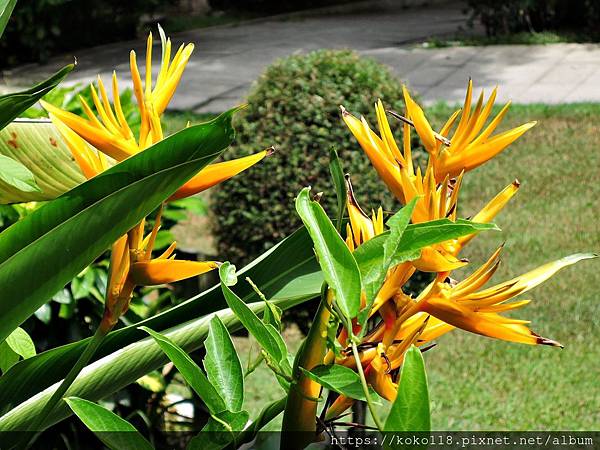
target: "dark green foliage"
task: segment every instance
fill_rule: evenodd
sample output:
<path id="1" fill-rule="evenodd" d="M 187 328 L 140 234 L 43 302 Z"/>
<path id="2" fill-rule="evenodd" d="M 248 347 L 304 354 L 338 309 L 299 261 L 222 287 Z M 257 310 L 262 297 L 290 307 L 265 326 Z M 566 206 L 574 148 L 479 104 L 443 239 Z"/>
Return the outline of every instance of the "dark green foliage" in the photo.
<path id="1" fill-rule="evenodd" d="M 12 65 L 23 62 L 44 60 L 54 54 L 120 40 L 132 39 L 136 37 L 142 16 L 153 13 L 166 5 L 174 3 L 173 0 L 98 0 L 93 2 L 86 0 L 19 0 L 10 19 L 0 44 L 0 65 Z"/>
<path id="2" fill-rule="evenodd" d="M 215 189 L 212 206 L 216 217 L 216 228 L 221 255 L 239 265 L 250 260 L 278 242 L 297 228 L 301 222 L 293 210 L 294 198 L 303 187 L 312 186 L 312 192 L 324 192 L 321 202 L 328 213 L 333 217 L 337 210 L 335 191 L 329 171 L 329 151 L 332 146 L 337 149 L 345 171 L 350 172 L 359 202 L 368 210 L 383 205 L 385 209 L 397 209 L 397 204 L 377 174 L 364 153 L 341 119 L 339 105 L 343 104 L 347 110 L 357 115 L 364 114 L 372 127 L 376 127 L 373 103 L 380 97 L 387 107 L 403 111 L 401 83 L 383 65 L 349 51 L 319 50 L 302 56 L 292 56 L 278 61 L 268 68 L 255 85 L 248 99 L 249 105 L 237 122 L 237 142 L 229 152 L 229 157 L 245 155 L 272 145 L 276 146 L 277 152 L 254 167 Z M 401 127 L 392 121 L 392 129 L 399 131 Z"/>
<path id="3" fill-rule="evenodd" d="M 288 12 L 334 5 L 338 4 L 349 3 L 357 0 L 242 0 L 208 0 L 212 9 L 220 10 L 246 12 L 252 12 L 264 14 L 270 14 Z"/>
<path id="4" fill-rule="evenodd" d="M 488 36 L 498 36 L 520 32 L 571 31 L 586 37 L 586 40 L 600 38 L 600 29 L 598 25 L 600 18 L 600 3 L 596 0 L 509 0 L 500 2 L 495 0 L 469 0 L 468 5 L 471 22 L 480 21 L 484 26 Z"/>

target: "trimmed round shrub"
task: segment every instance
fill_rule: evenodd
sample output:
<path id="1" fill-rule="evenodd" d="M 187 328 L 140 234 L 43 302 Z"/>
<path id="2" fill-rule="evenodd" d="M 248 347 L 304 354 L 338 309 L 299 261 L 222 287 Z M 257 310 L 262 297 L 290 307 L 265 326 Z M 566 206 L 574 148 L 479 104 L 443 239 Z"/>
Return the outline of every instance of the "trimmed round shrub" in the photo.
<path id="1" fill-rule="evenodd" d="M 246 155 L 273 145 L 277 148 L 276 153 L 242 174 L 216 188 L 212 198 L 212 209 L 215 214 L 215 229 L 219 245 L 219 254 L 239 265 L 246 263 L 277 243 L 297 229 L 302 224 L 295 211 L 294 200 L 301 188 L 311 185 L 314 193 L 324 192 L 321 202 L 331 217 L 336 213 L 336 198 L 328 167 L 330 147 L 338 150 L 345 171 L 350 173 L 359 202 L 367 211 L 380 205 L 387 209 L 397 209 L 398 205 L 341 119 L 339 104 L 355 115 L 364 115 L 372 127 L 376 127 L 374 104 L 379 97 L 387 108 L 403 111 L 401 83 L 381 64 L 350 51 L 319 50 L 303 55 L 296 55 L 275 61 L 256 82 L 248 98 L 248 106 L 239 116 L 236 123 L 237 135 L 236 141 L 229 153 L 229 157 Z M 393 130 L 400 132 L 401 125 L 391 122 Z"/>

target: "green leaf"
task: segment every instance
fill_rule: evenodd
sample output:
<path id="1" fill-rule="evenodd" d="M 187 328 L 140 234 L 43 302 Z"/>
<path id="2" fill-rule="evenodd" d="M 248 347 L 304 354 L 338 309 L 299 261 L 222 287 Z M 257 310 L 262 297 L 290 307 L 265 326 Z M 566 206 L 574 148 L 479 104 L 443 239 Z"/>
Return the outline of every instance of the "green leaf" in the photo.
<path id="1" fill-rule="evenodd" d="M 0 343 L 0 369 L 4 375 L 5 373 L 19 361 L 20 357 L 16 352 L 12 350 L 6 341 Z"/>
<path id="2" fill-rule="evenodd" d="M 309 371 L 303 368 L 300 368 L 307 377 L 320 384 L 324 387 L 338 393 L 357 400 L 366 401 L 363 389 L 359 375 L 354 371 L 347 367 L 339 365 L 319 365 Z M 371 399 L 378 398 L 377 394 L 369 387 Z"/>
<path id="3" fill-rule="evenodd" d="M 410 221 L 415 206 L 418 199 L 415 198 L 391 217 L 388 220 L 386 224 L 390 230 L 385 234 L 386 238 L 383 242 L 383 256 L 381 264 L 370 266 L 368 272 L 361 272 L 363 281 L 363 286 L 366 294 L 367 302 L 367 307 L 364 309 L 366 313 L 364 320 L 368 319 L 368 313 L 384 281 L 389 269 L 392 267 L 392 263 L 401 243 L 402 237 Z"/>
<path id="4" fill-rule="evenodd" d="M 18 0 L 2 0 L 0 3 L 0 37 L 2 36 L 13 10 Z"/>
<path id="5" fill-rule="evenodd" d="M 187 382 L 203 401 L 207 406 L 211 414 L 216 414 L 222 411 L 226 410 L 226 405 L 216 389 L 199 367 L 184 350 L 171 340 L 161 334 L 154 331 L 147 327 L 141 327 L 139 328 L 149 333 L 156 342 L 174 364 Z"/>
<path id="6" fill-rule="evenodd" d="M 26 192 L 18 189 L 0 179 L 0 204 L 52 200 L 87 180 L 74 160 L 62 136 L 52 123 L 47 121 L 24 121 L 18 120 L 7 125 L 0 133 L 0 154 L 20 163 L 30 171 L 34 178 L 39 190 L 30 190 Z"/>
<path id="7" fill-rule="evenodd" d="M 74 67 L 74 63 L 64 67 L 56 73 L 46 80 L 26 90 L 0 96 L 0 129 L 4 128 L 5 126 L 49 92 L 61 82 Z"/>
<path id="8" fill-rule="evenodd" d="M 207 336 L 201 325 L 205 323 L 203 316 L 228 306 L 218 285 L 193 298 L 159 314 L 153 316 L 135 325 L 113 331 L 105 339 L 95 355 L 96 361 L 130 345 L 136 346 L 125 352 L 129 357 L 119 362 L 117 377 L 107 367 L 98 369 L 98 374 L 104 371 L 106 379 L 91 376 L 70 394 L 91 399 L 98 399 L 104 397 L 163 365 L 168 360 L 160 348 L 153 355 L 145 354 L 146 348 L 139 341 L 148 335 L 136 327 L 142 325 L 154 329 L 165 330 L 190 321 L 197 327 L 188 329 L 185 335 L 181 335 L 174 341 L 188 352 L 199 347 Z M 318 296 L 323 279 L 313 253 L 310 239 L 306 230 L 302 228 L 275 246 L 237 274 L 241 277 L 250 277 L 270 300 L 280 307 L 286 308 Z M 19 410 L 19 404 L 27 405 L 29 399 L 63 378 L 75 362 L 89 341 L 84 340 L 52 349 L 16 364 L 7 375 L 0 377 L 0 415 L 9 413 L 14 409 Z M 259 302 L 260 308 L 253 311 L 264 311 L 264 304 L 249 284 L 243 283 L 236 287 L 236 293 L 246 303 Z M 13 416 L 0 418 L 2 424 L 12 423 L 19 429 L 27 428 L 22 422 L 30 420 L 29 416 L 20 413 Z M 223 322 L 229 329 L 240 327 L 237 318 L 234 325 Z M 99 396 L 91 398 L 92 393 Z M 32 399 L 33 405 L 39 404 Z"/>
<path id="9" fill-rule="evenodd" d="M 206 355 L 203 362 L 207 375 L 209 381 L 219 393 L 221 398 L 223 399 L 228 410 L 234 412 L 242 410 L 244 395 L 244 379 L 242 367 L 235 348 L 228 331 L 217 315 L 210 321 L 208 336 L 204 344 L 206 351 Z"/>
<path id="10" fill-rule="evenodd" d="M 29 169 L 19 162 L 0 154 L 0 180 L 22 192 L 39 192 L 40 190 L 36 183 L 33 175 Z"/>
<path id="11" fill-rule="evenodd" d="M 388 432 L 427 432 L 431 430 L 431 424 L 429 400 L 427 381 L 423 358 L 420 350 L 413 345 L 406 353 L 402 367 L 397 397 L 394 402 L 384 425 L 384 431 Z"/>
<path id="12" fill-rule="evenodd" d="M 339 233 L 342 228 L 343 219 L 346 209 L 347 193 L 343 169 L 337 152 L 333 146 L 330 150 L 330 157 L 329 168 L 335 189 L 337 200 L 337 215 L 336 228 Z"/>
<path id="13" fill-rule="evenodd" d="M 153 450 L 152 445 L 128 422 L 109 410 L 95 403 L 81 398 L 73 397 L 67 397 L 64 400 L 72 410 L 86 426 L 91 431 L 111 450 Z"/>
<path id="14" fill-rule="evenodd" d="M 248 422 L 249 416 L 248 411 L 239 411 L 237 412 L 225 411 L 209 418 L 207 423 L 203 428 L 195 437 L 191 439 L 187 447 L 188 450 L 218 450 L 226 448 L 235 441 L 237 436 L 244 428 Z"/>
<path id="15" fill-rule="evenodd" d="M 36 355 L 36 351 L 35 346 L 31 338 L 26 331 L 19 327 L 18 326 L 6 339 L 6 343 L 15 353 L 19 355 L 24 359 L 32 357 Z"/>
<path id="16" fill-rule="evenodd" d="M 165 353 L 153 338 L 147 338 L 122 348 L 117 348 L 115 352 L 105 356 L 85 368 L 69 390 L 69 394 L 94 401 L 118 391 L 136 380 L 145 374 L 162 366 L 169 361 Z M 7 411 L 0 419 L 0 429 L 7 431 L 24 430 L 41 410 L 56 387 L 54 386 Z M 207 334 L 211 315 L 191 320 L 188 314 L 185 322 L 161 333 L 188 353 L 200 347 Z M 70 410 L 63 404 L 59 404 L 51 413 L 43 425 L 44 429 L 70 415 Z M 241 325 L 239 320 L 231 310 L 224 310 L 217 313 L 224 324 L 230 331 L 240 329 Z M 0 378 L 10 377 L 15 382 L 12 386 L 19 386 L 18 381 L 22 384 L 28 380 L 35 380 L 30 371 L 17 371 L 18 366 L 14 366 L 6 375 Z M 273 300 L 279 307 L 286 309 L 302 302 L 301 298 L 296 297 Z M 9 447 L 16 436 L 6 432 L 3 436 L 3 445 Z M 256 313 L 264 309 L 264 303 L 260 302 L 251 305 L 252 310 Z M 40 370 L 35 373 L 36 378 L 46 378 L 39 376 Z M 5 397 L 8 393 L 0 389 L 0 393 Z M 12 376 L 13 370 L 17 373 Z M 5 403 L 0 403 L 5 408 Z"/>
<path id="17" fill-rule="evenodd" d="M 237 316 L 243 325 L 254 337 L 258 343 L 273 360 L 276 363 L 280 363 L 283 359 L 285 355 L 282 354 L 280 344 L 275 336 L 269 331 L 267 327 L 245 303 L 229 288 L 228 284 L 232 284 L 232 278 L 231 265 L 226 261 L 219 269 L 219 273 L 221 280 L 221 287 L 226 301 L 228 305 Z M 278 333 L 279 340 L 283 341 Z"/>
<path id="18" fill-rule="evenodd" d="M 407 225 L 398 245 L 397 250 L 391 260 L 390 266 L 415 259 L 419 257 L 421 248 L 470 234 L 488 230 L 498 230 L 495 224 L 484 224 L 461 220 L 452 223 L 448 218 L 434 221 Z M 372 274 L 377 274 L 384 263 L 384 245 L 391 231 L 387 231 L 360 245 L 353 253 L 360 268 L 361 274 L 368 282 L 372 282 Z"/>
<path id="19" fill-rule="evenodd" d="M 336 230 L 323 209 L 318 203 L 309 199 L 310 188 L 303 188 L 296 200 L 296 209 L 308 231 L 312 239 L 317 257 L 325 279 L 328 285 L 335 292 L 335 301 L 344 315 L 350 319 L 355 318 L 360 309 L 361 285 L 361 273 L 352 253 Z"/>
<path id="20" fill-rule="evenodd" d="M 114 242 L 177 190 L 184 183 L 221 153 L 230 143 L 233 137 L 230 111 L 209 122 L 185 129 L 111 168 L 35 211 L 0 234 L 0 290 L 3 294 L 0 300 L 0 341 L 8 335 L 69 281 L 101 254 Z M 31 282 L 31 273 L 35 274 L 35 283 Z"/>

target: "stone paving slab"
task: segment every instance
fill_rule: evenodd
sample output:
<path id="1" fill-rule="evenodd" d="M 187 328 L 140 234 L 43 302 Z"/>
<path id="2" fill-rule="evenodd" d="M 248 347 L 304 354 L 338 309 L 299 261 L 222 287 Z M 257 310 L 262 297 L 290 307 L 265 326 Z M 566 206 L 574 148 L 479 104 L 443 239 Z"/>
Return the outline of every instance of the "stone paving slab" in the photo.
<path id="1" fill-rule="evenodd" d="M 225 26 L 189 31 L 173 36 L 175 42 L 195 42 L 196 48 L 170 108 L 203 112 L 219 112 L 240 103 L 249 90 L 253 81 L 277 58 L 321 48 L 351 48 L 389 65 L 395 74 L 417 92 L 426 103 L 461 101 L 468 78 L 472 77 L 477 88 L 485 88 L 488 92 L 496 85 L 500 86 L 498 98 L 501 102 L 510 99 L 518 103 L 600 102 L 600 44 L 561 44 L 530 46 L 460 47 L 436 49 L 411 48 L 412 43 L 434 36 L 451 35 L 467 22 L 460 3 L 453 3 L 406 9 L 401 1 L 383 0 L 372 3 L 367 11 L 280 20 L 262 20 L 236 26 Z M 104 46 L 77 52 L 78 68 L 68 79 L 68 83 L 89 82 L 99 73 L 106 81 L 116 67 L 123 87 L 128 85 L 128 54 L 131 47 L 143 55 L 143 42 L 135 41 Z M 47 65 L 28 65 L 5 74 L 4 80 L 9 87 L 41 79 L 73 57 L 69 55 L 51 60 Z M 161 54 L 157 46 L 156 55 Z"/>

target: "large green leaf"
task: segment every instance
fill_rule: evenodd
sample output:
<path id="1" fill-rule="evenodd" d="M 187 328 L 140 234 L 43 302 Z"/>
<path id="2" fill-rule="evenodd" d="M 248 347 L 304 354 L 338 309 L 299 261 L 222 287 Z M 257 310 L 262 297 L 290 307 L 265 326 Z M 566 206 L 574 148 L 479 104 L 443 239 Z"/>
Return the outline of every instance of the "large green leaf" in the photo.
<path id="1" fill-rule="evenodd" d="M 366 402 L 365 394 L 358 373 L 347 367 L 339 365 L 319 365 L 311 370 L 301 369 L 306 376 L 326 388 L 348 397 Z M 370 388 L 370 398 L 376 398 L 378 397 L 374 390 Z"/>
<path id="2" fill-rule="evenodd" d="M 204 344 L 206 351 L 206 355 L 203 362 L 208 378 L 223 399 L 229 411 L 241 411 L 244 399 L 244 377 L 242 367 L 237 353 L 227 329 L 216 315 L 211 321 L 209 327 L 209 334 Z M 266 305 L 265 313 L 269 310 L 268 305 Z"/>
<path id="3" fill-rule="evenodd" d="M 154 331 L 147 327 L 140 328 L 149 333 L 163 351 L 174 364 L 177 369 L 196 393 L 204 401 L 212 415 L 226 410 L 225 403 L 215 388 L 201 369 L 184 350 L 171 340 L 160 333 Z"/>
<path id="4" fill-rule="evenodd" d="M 51 122 L 40 120 L 31 120 L 23 121 L 19 120 L 11 123 L 0 131 L 0 155 L 7 157 L 24 166 L 31 172 L 40 191 L 31 191 L 25 192 L 21 189 L 17 189 L 4 181 L 0 177 L 0 204 L 24 202 L 51 200 L 63 194 L 86 180 L 73 158 L 61 135 Z"/>
<path id="5" fill-rule="evenodd" d="M 154 339 L 148 337 L 109 354 L 86 367 L 67 392 L 66 396 L 75 396 L 95 401 L 121 389 L 145 374 L 160 367 L 170 361 Z M 6 432 L 24 430 L 39 412 L 58 385 L 54 385 L 14 408 L 0 418 L 0 429 Z M 208 315 L 160 332 L 185 351 L 190 352 L 200 347 L 208 334 L 209 324 L 214 315 Z M 44 429 L 70 415 L 70 410 L 63 401 L 51 413 L 43 425 Z M 216 313 L 228 330 L 238 330 L 241 326 L 240 320 L 228 309 Z M 273 300 L 275 304 L 284 310 L 302 302 L 305 299 L 296 297 Z M 13 438 L 19 438 L 7 432 L 3 437 L 3 444 L 10 448 Z M 260 313 L 266 306 L 262 302 L 249 305 L 255 313 Z"/>
<path id="6" fill-rule="evenodd" d="M 402 237 L 410 221 L 417 199 L 417 197 L 387 220 L 387 224 L 389 231 L 385 234 L 386 238 L 383 242 L 383 248 L 381 264 L 370 266 L 370 270 L 366 272 L 361 269 L 363 284 L 367 300 L 367 307 L 364 309 L 366 314 L 363 323 L 368 318 L 368 314 L 377 294 L 381 287 L 397 252 L 402 249 L 400 247 Z"/>
<path id="7" fill-rule="evenodd" d="M 407 352 L 402 366 L 400 379 L 397 396 L 392 406 L 384 426 L 384 431 L 389 432 L 428 432 L 431 428 L 431 424 L 429 400 L 427 381 L 423 358 L 420 350 L 413 345 Z"/>
<path id="8" fill-rule="evenodd" d="M 187 128 L 111 168 L 39 209 L 0 234 L 0 318 L 0 342 L 84 268 L 100 255 L 120 236 L 125 233 L 173 193 L 185 182 L 222 152 L 233 139 L 230 111 L 207 123 Z M 34 273 L 36 282 L 31 281 Z"/>
<path id="9" fill-rule="evenodd" d="M 0 0 L 0 37 L 2 36 L 13 10 L 18 0 Z"/>
<path id="10" fill-rule="evenodd" d="M 0 96 L 0 129 L 4 128 L 5 126 L 49 92 L 61 82 L 74 67 L 74 63 L 64 67 L 56 73 L 46 80 L 36 85 L 29 89 Z"/>
<path id="11" fill-rule="evenodd" d="M 391 260 L 390 266 L 406 261 L 419 258 L 421 248 L 441 242 L 470 234 L 488 230 L 498 230 L 497 225 L 471 222 L 466 220 L 459 220 L 453 222 L 447 218 L 434 221 L 408 225 L 402 235 L 395 254 Z M 361 271 L 362 276 L 368 280 L 372 279 L 373 274 L 377 274 L 384 263 L 384 246 L 390 232 L 387 231 L 360 245 L 353 253 Z"/>
<path id="12" fill-rule="evenodd" d="M 299 194 L 296 201 L 296 209 L 313 240 L 315 251 L 326 281 L 335 294 L 335 300 L 342 313 L 350 319 L 355 317 L 359 312 L 361 291 L 361 274 L 357 264 L 351 252 L 333 225 L 320 204 L 310 199 L 310 188 L 304 188 Z"/>
<path id="13" fill-rule="evenodd" d="M 343 169 L 337 152 L 334 148 L 330 148 L 330 156 L 329 167 L 332 180 L 335 188 L 337 201 L 336 229 L 341 232 L 344 214 L 346 210 L 347 192 Z"/>
<path id="14" fill-rule="evenodd" d="M 17 354 L 25 359 L 35 356 L 36 352 L 35 346 L 31 338 L 26 331 L 19 327 L 18 326 L 6 339 L 6 344 Z"/>
<path id="15" fill-rule="evenodd" d="M 153 450 L 152 446 L 131 424 L 114 413 L 99 405 L 84 399 L 73 397 L 65 398 L 66 402 L 72 410 L 86 426 L 91 431 L 111 450 Z"/>
<path id="16" fill-rule="evenodd" d="M 318 296 L 323 280 L 313 254 L 311 241 L 305 229 L 301 229 L 274 247 L 237 274 L 241 278 L 250 277 L 260 288 L 264 294 L 275 302 L 300 302 Z M 5 414 L 39 392 L 62 379 L 73 365 L 89 341 L 85 340 L 55 348 L 20 362 L 11 368 L 10 372 L 0 378 L 0 414 Z M 155 330 L 164 330 L 178 325 L 190 320 L 197 320 L 207 313 L 227 307 L 220 286 L 216 286 L 169 310 L 134 325 L 111 332 L 105 339 L 96 354 L 95 359 L 99 359 L 148 336 L 137 327 L 144 325 Z M 259 302 L 264 304 L 248 283 L 239 283 L 235 287 L 236 294 L 246 303 Z M 133 382 L 145 372 L 128 373 L 125 368 L 123 375 Z M 118 390 L 118 386 L 105 385 L 105 395 Z M 205 336 L 192 343 L 196 346 L 200 345 Z M 144 359 L 144 353 L 139 353 L 136 358 Z M 79 392 L 70 394 L 81 396 Z M 188 352 L 191 347 L 184 347 Z M 38 375 L 44 373 L 43 378 Z"/>
<path id="17" fill-rule="evenodd" d="M 257 341 L 274 363 L 279 363 L 285 358 L 286 354 L 282 352 L 280 343 L 283 342 L 282 338 L 279 334 L 275 335 L 269 332 L 268 325 L 261 321 L 253 311 L 233 292 L 229 286 L 235 284 L 236 280 L 232 275 L 231 270 L 233 267 L 227 262 L 220 267 L 219 271 L 223 293 L 228 305 L 237 316 L 242 324 Z"/>
<path id="18" fill-rule="evenodd" d="M 0 155 L 0 182 L 1 182 L 21 192 L 39 192 L 40 189 L 35 182 L 34 176 L 30 170 L 21 163 L 3 155 Z"/>

